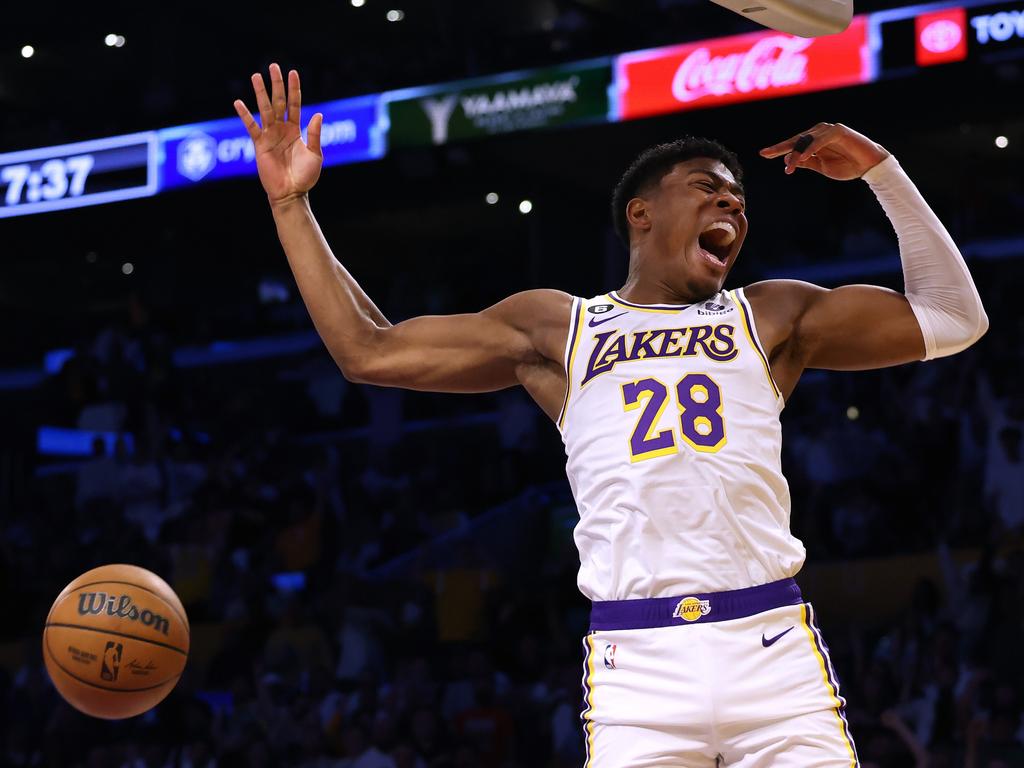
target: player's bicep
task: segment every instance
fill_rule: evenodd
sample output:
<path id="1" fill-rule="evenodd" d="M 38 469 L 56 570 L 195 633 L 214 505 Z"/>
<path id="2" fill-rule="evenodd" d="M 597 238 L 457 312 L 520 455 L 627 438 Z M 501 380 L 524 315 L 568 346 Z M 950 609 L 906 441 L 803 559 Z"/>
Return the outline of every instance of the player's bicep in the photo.
<path id="1" fill-rule="evenodd" d="M 897 365 L 924 359 L 926 353 L 922 332 L 909 302 L 903 294 L 883 287 L 867 285 L 848 285 L 831 290 L 804 284 L 807 293 L 804 308 L 794 328 L 796 344 L 805 367 L 838 370 L 865 370 Z"/>
<path id="2" fill-rule="evenodd" d="M 357 382 L 439 392 L 482 392 L 499 390 L 517 384 L 516 368 L 535 354 L 528 334 L 504 320 L 503 303 L 482 312 L 458 315 L 417 317 L 376 331 L 371 342 L 365 345 L 359 360 L 345 372 L 348 377 Z"/>

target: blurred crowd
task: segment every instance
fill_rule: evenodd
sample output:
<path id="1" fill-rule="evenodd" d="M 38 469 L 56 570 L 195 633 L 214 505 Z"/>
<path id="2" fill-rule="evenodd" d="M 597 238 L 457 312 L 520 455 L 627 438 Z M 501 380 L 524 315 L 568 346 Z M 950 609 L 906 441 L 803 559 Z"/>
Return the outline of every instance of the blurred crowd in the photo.
<path id="1" fill-rule="evenodd" d="M 520 391 L 456 397 L 348 385 L 320 349 L 286 357 L 222 365 L 174 366 L 176 335 L 135 300 L 124 317 L 83 338 L 57 374 L 10 408 L 7 460 L 19 478 L 0 530 L 0 573 L 7 609 L 0 636 L 13 661 L 0 675 L 0 732 L 5 765 L 89 768 L 227 768 L 231 766 L 326 768 L 557 768 L 582 765 L 581 678 L 588 605 L 575 591 L 574 508 L 564 481 L 564 457 L 557 433 Z M 853 375 L 809 372 L 784 412 L 784 466 L 793 491 L 793 527 L 817 562 L 934 553 L 942 564 L 942 580 L 922 579 L 898 620 L 887 622 L 819 606 L 864 766 L 1024 766 L 1024 670 L 1019 653 L 1024 644 L 1024 473 L 1022 467 L 1024 327 L 1011 289 L 1024 267 L 1020 260 L 973 264 L 993 329 L 972 351 L 948 360 Z M 150 568 L 169 580 L 187 608 L 194 632 L 191 664 L 176 690 L 153 712 L 122 724 L 90 720 L 58 700 L 38 654 L 39 630 L 52 599 L 70 579 L 98 564 L 125 560 Z M 30 447 L 41 424 L 97 433 L 90 456 L 72 459 L 33 455 Z M 964 567 L 952 552 L 966 549 L 982 553 Z"/>

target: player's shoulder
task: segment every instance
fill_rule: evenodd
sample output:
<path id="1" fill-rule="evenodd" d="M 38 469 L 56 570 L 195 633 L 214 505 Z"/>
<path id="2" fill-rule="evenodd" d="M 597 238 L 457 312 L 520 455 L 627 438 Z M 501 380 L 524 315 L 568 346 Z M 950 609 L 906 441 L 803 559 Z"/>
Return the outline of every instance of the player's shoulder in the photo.
<path id="1" fill-rule="evenodd" d="M 770 279 L 751 284 L 742 289 L 743 295 L 749 302 L 756 315 L 768 314 L 779 319 L 787 318 L 794 320 L 802 314 L 810 303 L 828 290 L 809 282 L 791 279 Z"/>
<path id="2" fill-rule="evenodd" d="M 511 295 L 497 304 L 488 311 L 519 327 L 566 323 L 573 303 L 573 296 L 563 291 L 552 289 L 531 289 Z"/>
<path id="3" fill-rule="evenodd" d="M 746 286 L 742 289 L 745 296 L 749 298 L 753 296 L 768 296 L 775 298 L 799 297 L 812 294 L 826 290 L 820 286 L 809 282 L 793 279 L 785 278 L 781 279 L 772 279 L 760 281 Z"/>
<path id="4" fill-rule="evenodd" d="M 574 297 L 567 293 L 552 289 L 533 289 L 513 294 L 484 312 L 508 327 L 516 330 L 527 342 L 532 350 L 543 360 L 549 362 L 560 361 L 569 331 L 570 319 Z"/>
<path id="5" fill-rule="evenodd" d="M 759 335 L 769 354 L 778 347 L 790 340 L 803 315 L 815 300 L 828 290 L 808 282 L 790 279 L 772 279 L 750 284 L 741 290 L 750 306 Z"/>

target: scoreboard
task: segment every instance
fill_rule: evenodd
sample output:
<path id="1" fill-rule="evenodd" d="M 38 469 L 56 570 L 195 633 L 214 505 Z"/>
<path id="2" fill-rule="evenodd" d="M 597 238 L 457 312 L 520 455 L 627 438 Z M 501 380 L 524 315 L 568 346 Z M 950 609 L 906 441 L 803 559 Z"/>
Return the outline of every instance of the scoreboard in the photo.
<path id="1" fill-rule="evenodd" d="M 0 155 L 0 217 L 4 217 L 84 206 L 152 195 L 156 192 L 157 133 L 153 131 Z"/>

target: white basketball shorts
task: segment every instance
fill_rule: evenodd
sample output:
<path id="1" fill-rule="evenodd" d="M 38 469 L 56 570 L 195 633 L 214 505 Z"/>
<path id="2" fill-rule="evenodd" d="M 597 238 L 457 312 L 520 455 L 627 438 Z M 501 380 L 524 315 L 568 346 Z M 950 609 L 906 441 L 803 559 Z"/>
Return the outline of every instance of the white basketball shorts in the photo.
<path id="1" fill-rule="evenodd" d="M 755 587 L 718 593 L 593 603 L 590 631 L 585 638 L 584 705 L 587 768 L 857 768 L 859 762 L 844 713 L 845 703 L 810 603 L 804 602 L 795 581 L 789 579 Z"/>

